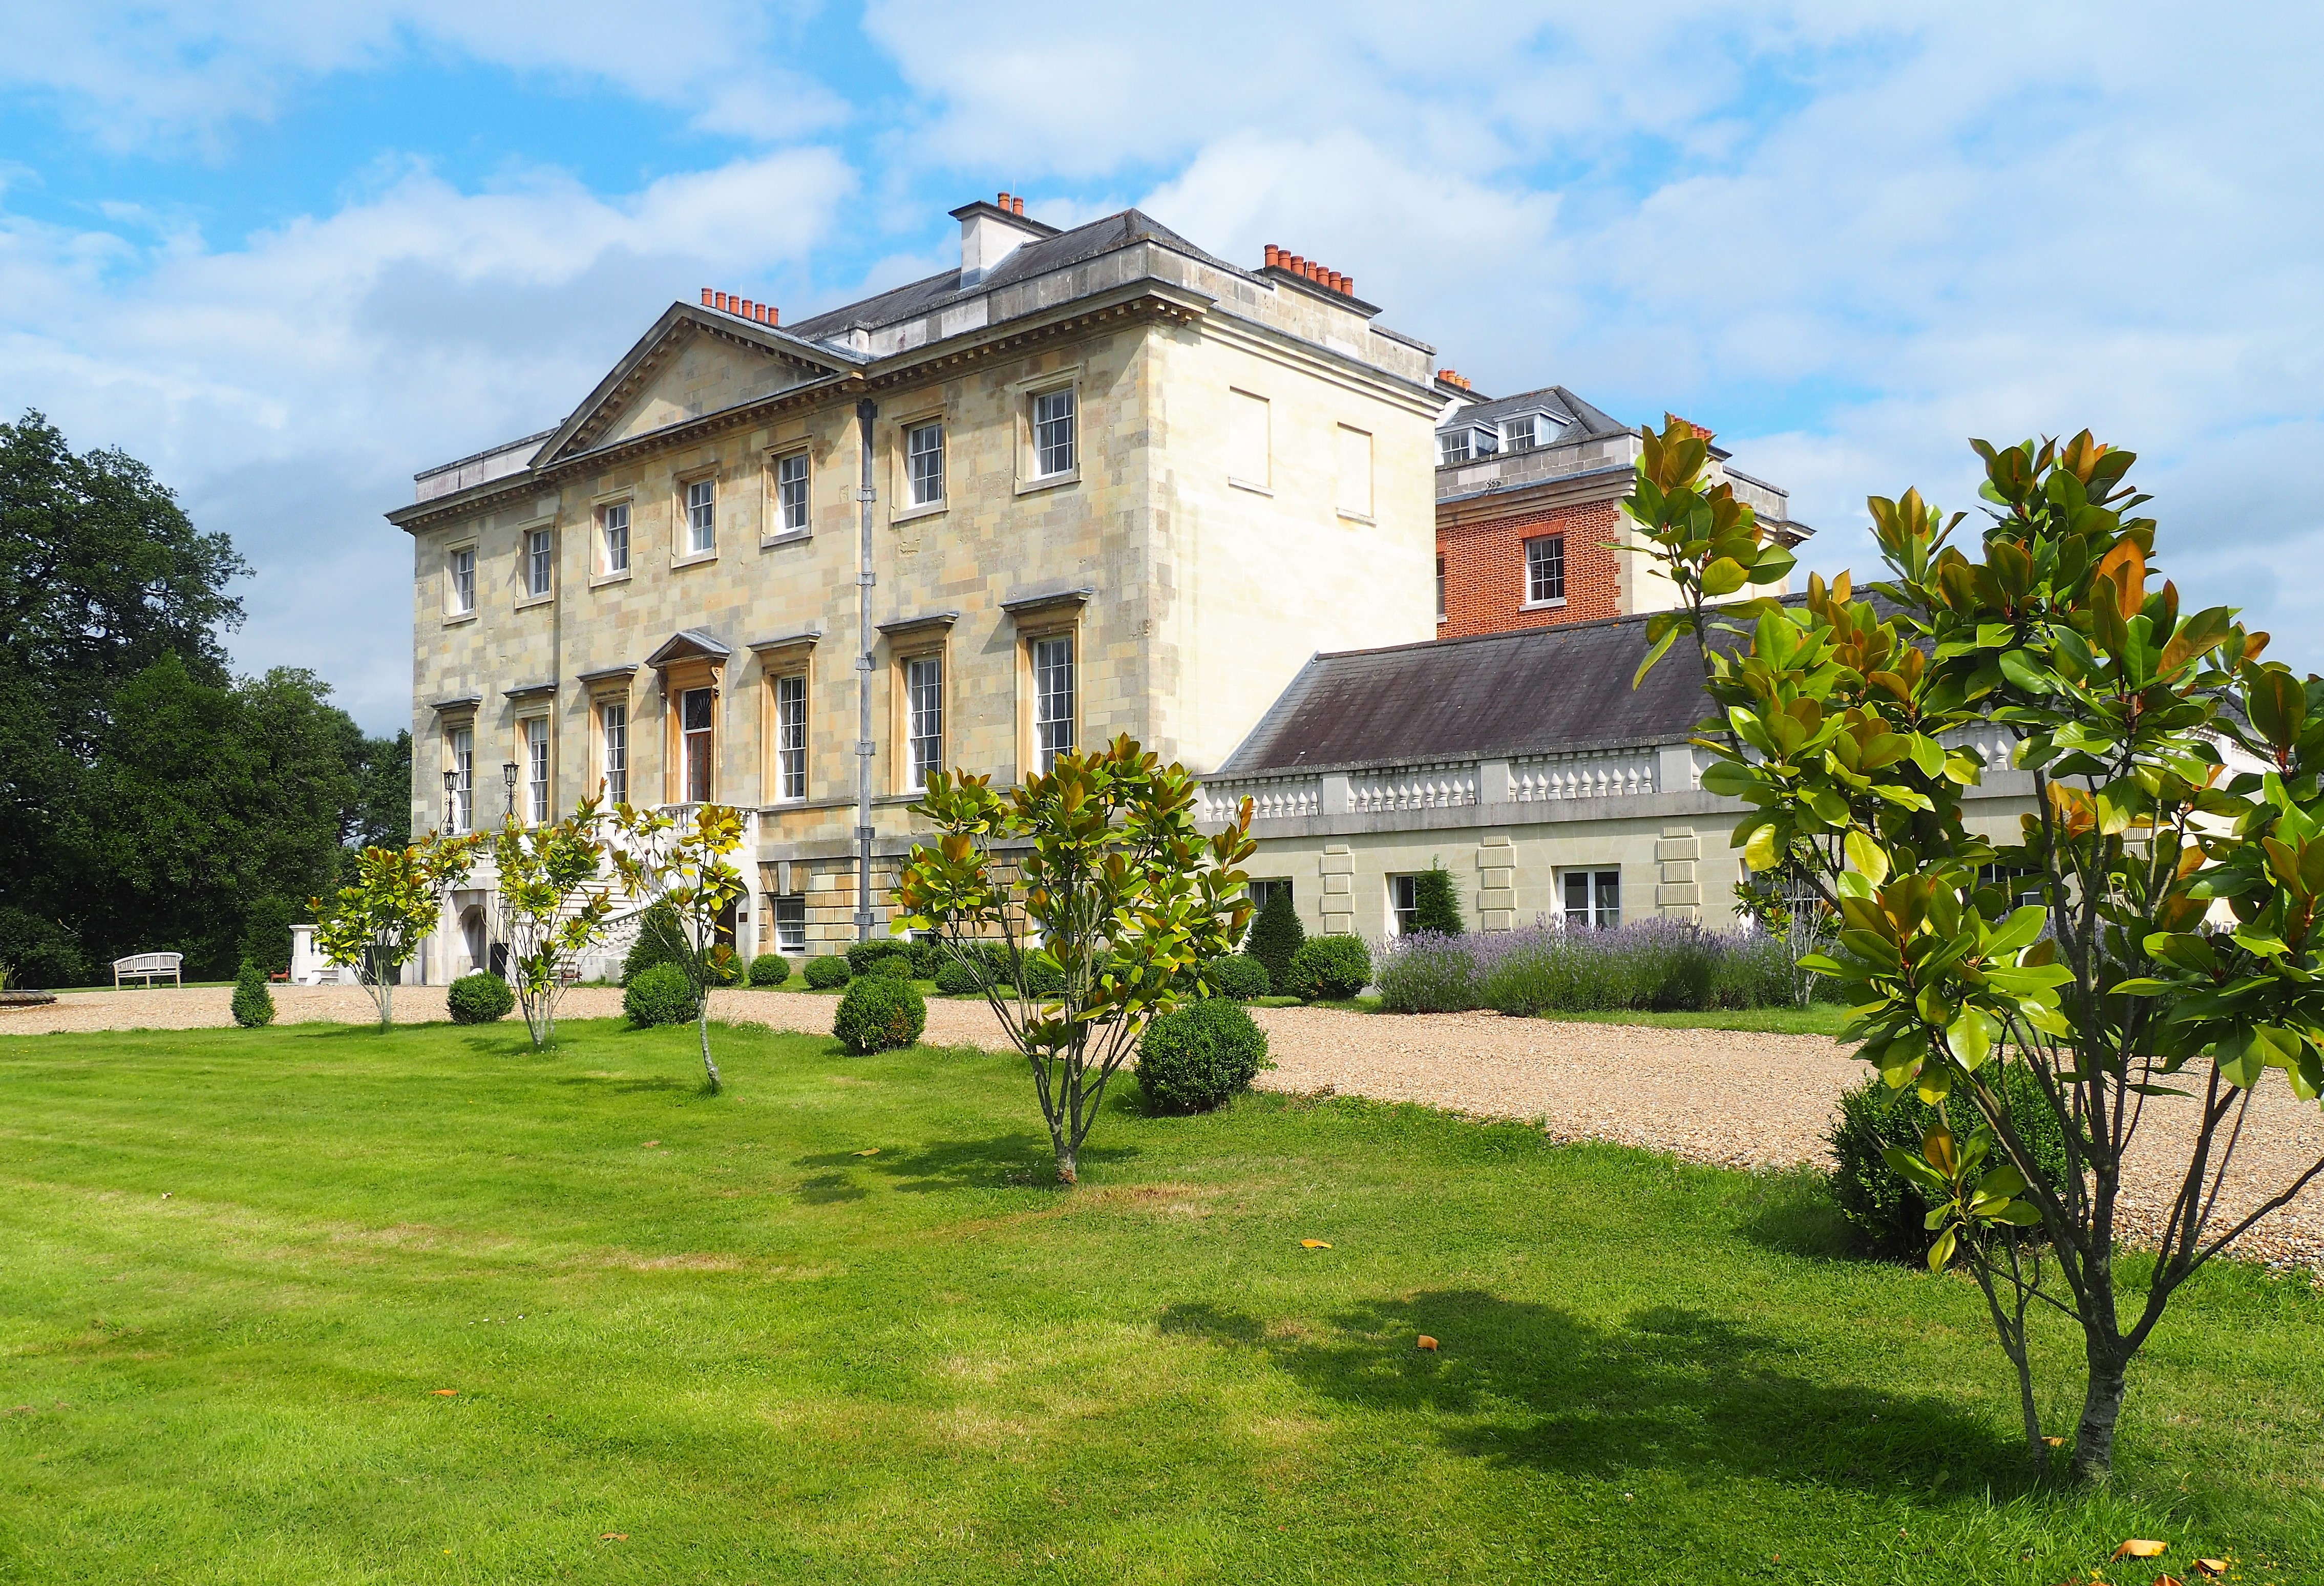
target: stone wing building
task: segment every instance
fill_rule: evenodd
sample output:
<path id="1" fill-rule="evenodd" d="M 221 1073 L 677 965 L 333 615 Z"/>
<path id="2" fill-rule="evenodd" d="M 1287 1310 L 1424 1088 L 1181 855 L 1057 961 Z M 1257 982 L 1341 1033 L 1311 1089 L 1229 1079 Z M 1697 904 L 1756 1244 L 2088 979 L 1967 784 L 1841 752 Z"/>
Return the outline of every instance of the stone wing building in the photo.
<path id="1" fill-rule="evenodd" d="M 641 804 L 733 803 L 746 810 L 749 898 L 732 925 L 741 950 L 829 951 L 857 935 L 859 828 L 869 828 L 872 927 L 881 931 L 915 792 L 930 767 L 965 767 L 1007 783 L 1055 752 L 1126 733 L 1201 771 L 1220 765 L 1315 651 L 1429 639 L 1434 427 L 1442 406 L 1429 347 L 1383 326 L 1347 278 L 1270 247 L 1258 266 L 1229 264 L 1133 209 L 1063 232 L 1024 216 L 1021 200 L 963 207 L 961 267 L 788 327 L 769 306 L 713 291 L 671 305 L 559 426 L 420 475 L 414 502 L 388 514 L 414 548 L 414 826 L 461 829 L 559 816 L 595 790 Z M 488 896 L 482 887 L 456 898 L 418 973 L 437 981 L 490 962 Z M 859 776 L 869 767 L 870 821 L 859 821 Z M 859 671 L 871 674 L 868 720 L 859 717 Z"/>

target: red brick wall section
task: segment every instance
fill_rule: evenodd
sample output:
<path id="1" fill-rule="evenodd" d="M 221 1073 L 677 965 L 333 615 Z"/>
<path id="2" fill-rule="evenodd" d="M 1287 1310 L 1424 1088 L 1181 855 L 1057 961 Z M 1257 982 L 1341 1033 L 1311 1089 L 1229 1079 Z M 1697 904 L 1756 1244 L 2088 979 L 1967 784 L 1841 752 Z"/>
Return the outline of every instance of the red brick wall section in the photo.
<path id="1" fill-rule="evenodd" d="M 1518 512 L 1510 517 L 1438 526 L 1437 549 L 1444 570 L 1444 619 L 1437 627 L 1438 637 L 1446 639 L 1620 615 L 1617 558 L 1608 547 L 1620 537 L 1617 503 L 1608 501 Z M 1526 591 L 1525 540 L 1552 532 L 1564 535 L 1564 606 L 1524 610 Z"/>

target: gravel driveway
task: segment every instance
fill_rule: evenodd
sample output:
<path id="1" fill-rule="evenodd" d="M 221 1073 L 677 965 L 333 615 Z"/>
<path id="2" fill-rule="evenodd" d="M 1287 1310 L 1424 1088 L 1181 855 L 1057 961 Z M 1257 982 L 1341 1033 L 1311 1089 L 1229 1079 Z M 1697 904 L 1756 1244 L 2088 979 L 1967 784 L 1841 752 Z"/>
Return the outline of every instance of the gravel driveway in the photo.
<path id="1" fill-rule="evenodd" d="M 1868 1072 L 1843 1047 L 1825 1037 L 1507 1019 L 1489 1013 L 1397 1017 L 1286 1007 L 1256 1010 L 1278 1067 L 1259 1077 L 1263 1088 L 1295 1093 L 1330 1091 L 1517 1120 L 1544 1120 L 1554 1139 L 1609 1140 L 1726 1166 L 1768 1168 L 1829 1162 L 1823 1140 L 1837 1094 Z M 2271 1076 L 2253 1100 L 2232 1173 L 2219 1191 L 2220 1217 L 2238 1217 L 2324 1154 L 2324 1112 L 2295 1100 L 2279 1076 Z M 66 992 L 51 1007 L 0 1012 L 0 1036 L 51 1031 L 202 1028 L 229 1025 L 229 987 Z M 2185 1161 L 2184 1102 L 2163 1102 L 2145 1125 L 2126 1176 L 2125 1237 L 2153 1240 L 2172 1187 L 2162 1177 L 2170 1160 Z M 2324 1181 L 2241 1240 L 2240 1254 L 2324 1268 Z M 792 1030 L 827 1033 L 837 1000 L 825 996 L 735 990 L 713 993 L 714 1016 Z M 376 1013 L 360 987 L 273 988 L 281 1022 L 368 1022 Z M 982 1003 L 932 999 L 926 1037 L 930 1043 L 999 1047 L 997 1025 Z M 395 993 L 398 1023 L 446 1019 L 443 987 L 406 987 Z M 619 991 L 576 987 L 559 1008 L 569 1019 L 618 1016 Z"/>

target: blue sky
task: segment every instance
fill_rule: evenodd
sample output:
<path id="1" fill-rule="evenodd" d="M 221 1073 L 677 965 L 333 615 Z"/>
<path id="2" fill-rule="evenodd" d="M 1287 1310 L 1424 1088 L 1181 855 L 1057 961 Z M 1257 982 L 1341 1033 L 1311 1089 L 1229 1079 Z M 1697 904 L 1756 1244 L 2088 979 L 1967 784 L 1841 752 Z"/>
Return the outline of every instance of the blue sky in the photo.
<path id="1" fill-rule="evenodd" d="M 254 565 L 237 664 L 311 666 L 373 731 L 409 715 L 409 542 L 381 521 L 419 468 L 556 422 L 669 301 L 709 282 L 807 313 L 955 261 L 952 206 L 1006 187 L 1061 225 L 1135 203 L 1230 259 L 1274 241 L 1351 272 L 1384 315 L 1492 392 L 1563 383 L 1631 422 L 1674 409 L 1715 428 L 1745 469 L 1791 486 L 1822 567 L 1868 565 L 1862 498 L 1916 484 L 1948 506 L 1974 504 L 1966 439 L 2091 428 L 2142 454 L 2167 569 L 2199 600 L 2241 603 L 2293 660 L 2324 666 L 2324 514 L 2308 484 L 2324 462 L 2324 134 L 2314 109 L 2324 31 L 2312 6 L 1655 5 L 1435 13 L 1409 5 L 1095 7 L 1010 4 L 516 5 L 492 0 L 215 0 L 205 5 L 23 0 L 0 13 L 0 412 L 43 410 L 81 447 L 118 444 L 151 462 L 206 527 L 228 530 Z"/>

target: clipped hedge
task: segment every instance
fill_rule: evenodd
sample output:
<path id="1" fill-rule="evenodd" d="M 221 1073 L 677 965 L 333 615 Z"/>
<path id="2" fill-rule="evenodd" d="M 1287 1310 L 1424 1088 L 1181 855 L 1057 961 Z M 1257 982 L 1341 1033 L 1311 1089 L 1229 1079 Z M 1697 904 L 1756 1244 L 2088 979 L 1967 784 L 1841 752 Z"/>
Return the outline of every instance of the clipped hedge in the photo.
<path id="1" fill-rule="evenodd" d="M 247 958 L 241 963 L 231 1000 L 231 1013 L 236 1024 L 244 1028 L 259 1028 L 272 1023 L 276 1016 L 276 1008 L 268 987 L 267 972 L 260 964 Z"/>
<path id="2" fill-rule="evenodd" d="M 975 962 L 947 961 L 938 968 L 933 977 L 937 991 L 947 995 L 982 994 L 989 978 L 989 971 Z"/>
<path id="3" fill-rule="evenodd" d="M 634 1027 L 641 1028 L 691 1022 L 697 1017 L 699 1007 L 693 989 L 682 970 L 677 964 L 657 964 L 643 970 L 627 983 L 623 997 L 623 1010 Z"/>
<path id="4" fill-rule="evenodd" d="M 1332 935 L 1310 938 L 1292 955 L 1285 992 L 1305 999 L 1343 1000 L 1356 996 L 1371 978 L 1371 962 L 1369 948 L 1360 937 L 1351 935 Z"/>
<path id="5" fill-rule="evenodd" d="M 475 972 L 454 981 L 447 991 L 447 1004 L 453 1022 L 470 1025 L 494 1022 L 507 1016 L 514 1007 L 513 992 L 503 978 L 486 972 Z"/>
<path id="6" fill-rule="evenodd" d="M 1256 1072 L 1270 1066 L 1266 1037 L 1244 1006 L 1216 997 L 1203 999 L 1154 1020 L 1141 1037 L 1135 1074 L 1149 1110 L 1165 1113 L 1210 1111 L 1248 1089 Z"/>
<path id="7" fill-rule="evenodd" d="M 890 973 L 882 968 L 852 981 L 835 1016 L 834 1035 L 851 1054 L 862 1055 L 908 1047 L 918 1040 L 926 1025 L 927 1010 L 924 998 L 909 980 L 908 961 L 902 973 Z"/>
<path id="8" fill-rule="evenodd" d="M 1307 938 L 1292 898 L 1290 885 L 1275 887 L 1250 929 L 1243 948 L 1265 965 L 1272 986 L 1279 989 L 1289 984 L 1290 961 Z"/>
<path id="9" fill-rule="evenodd" d="M 882 956 L 874 961 L 867 977 L 887 977 L 908 982 L 916 978 L 912 956 L 907 954 Z"/>
<path id="10" fill-rule="evenodd" d="M 846 983 L 851 978 L 852 973 L 845 958 L 838 955 L 825 955 L 807 959 L 803 972 L 807 986 L 818 990 L 828 990 Z"/>
<path id="11" fill-rule="evenodd" d="M 862 976 L 869 974 L 881 963 L 892 959 L 903 959 L 908 967 L 911 948 L 908 942 L 892 936 L 876 937 L 850 945 L 845 950 L 845 957 L 852 975 Z"/>
<path id="12" fill-rule="evenodd" d="M 779 987 L 788 980 L 791 971 L 789 961 L 779 954 L 761 954 L 751 961 L 748 974 L 749 984 L 755 988 Z"/>
<path id="13" fill-rule="evenodd" d="M 1832 1194 L 1862 1250 L 1886 1259 L 1915 1263 L 1924 1258 L 1933 1237 L 1924 1226 L 1930 1205 L 1916 1187 L 1886 1163 L 1882 1148 L 1894 1145 L 1917 1157 L 1923 1135 L 1938 1115 L 1911 1087 L 1893 1093 L 1876 1074 L 1842 1094 L 1839 1118 L 1827 1138 L 1837 1165 L 1829 1177 Z M 2021 1063 L 2010 1062 L 2003 1071 L 2000 1092 L 2008 1107 L 2013 1128 L 2031 1149 L 2043 1176 L 2053 1187 L 2065 1182 L 2067 1161 L 2062 1130 L 2043 1096 L 2038 1080 Z M 1969 1126 L 1974 1107 L 1961 1100 L 1950 1109 L 1963 1126 Z M 1991 1161 L 1997 1166 L 2004 1159 L 1997 1149 Z"/>

